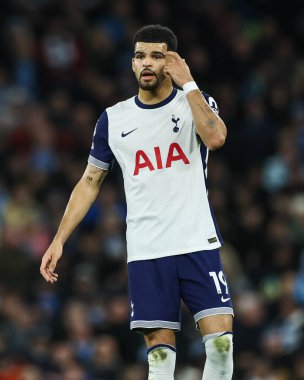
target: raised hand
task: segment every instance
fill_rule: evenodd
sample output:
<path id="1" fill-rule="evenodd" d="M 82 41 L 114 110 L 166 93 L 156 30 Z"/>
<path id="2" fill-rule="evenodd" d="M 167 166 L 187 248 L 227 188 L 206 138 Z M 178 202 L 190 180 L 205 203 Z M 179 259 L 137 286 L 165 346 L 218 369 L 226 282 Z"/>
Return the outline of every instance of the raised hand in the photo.
<path id="1" fill-rule="evenodd" d="M 170 75 L 174 82 L 181 88 L 184 84 L 188 82 L 193 81 L 190 70 L 184 59 L 181 58 L 178 53 L 171 51 L 165 52 L 166 64 L 164 67 L 164 71 L 166 75 Z"/>

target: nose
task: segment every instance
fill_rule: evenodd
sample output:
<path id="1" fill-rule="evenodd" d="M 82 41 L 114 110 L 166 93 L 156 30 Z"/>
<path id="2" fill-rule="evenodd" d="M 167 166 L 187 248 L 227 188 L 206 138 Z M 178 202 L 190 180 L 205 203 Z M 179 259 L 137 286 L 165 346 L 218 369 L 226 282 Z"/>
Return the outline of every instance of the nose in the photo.
<path id="1" fill-rule="evenodd" d="M 148 56 L 146 56 L 143 60 L 143 66 L 147 67 L 150 66 L 151 66 L 151 58 Z"/>

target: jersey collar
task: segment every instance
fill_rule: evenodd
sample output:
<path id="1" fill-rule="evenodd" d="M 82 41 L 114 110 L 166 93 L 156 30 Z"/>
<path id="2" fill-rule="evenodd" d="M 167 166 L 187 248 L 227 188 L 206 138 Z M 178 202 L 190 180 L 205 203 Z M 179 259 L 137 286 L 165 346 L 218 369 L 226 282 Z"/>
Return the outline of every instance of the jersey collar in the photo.
<path id="1" fill-rule="evenodd" d="M 145 109 L 154 109 L 159 108 L 166 105 L 172 100 L 173 100 L 177 93 L 177 89 L 175 88 L 174 87 L 170 95 L 165 99 L 158 103 L 154 104 L 145 104 L 140 101 L 138 97 L 139 96 L 135 96 L 135 102 L 138 107 Z"/>

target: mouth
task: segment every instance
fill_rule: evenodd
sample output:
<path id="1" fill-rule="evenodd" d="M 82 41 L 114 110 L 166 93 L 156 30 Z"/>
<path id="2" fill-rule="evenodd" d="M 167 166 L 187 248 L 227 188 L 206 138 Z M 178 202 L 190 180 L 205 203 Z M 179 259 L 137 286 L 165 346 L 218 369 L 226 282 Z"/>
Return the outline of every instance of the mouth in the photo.
<path id="1" fill-rule="evenodd" d="M 140 77 L 144 79 L 145 80 L 149 80 L 147 81 L 154 79 L 152 78 L 156 76 L 155 73 L 151 72 L 153 71 L 147 70 L 146 69 L 142 71 L 140 75 Z"/>

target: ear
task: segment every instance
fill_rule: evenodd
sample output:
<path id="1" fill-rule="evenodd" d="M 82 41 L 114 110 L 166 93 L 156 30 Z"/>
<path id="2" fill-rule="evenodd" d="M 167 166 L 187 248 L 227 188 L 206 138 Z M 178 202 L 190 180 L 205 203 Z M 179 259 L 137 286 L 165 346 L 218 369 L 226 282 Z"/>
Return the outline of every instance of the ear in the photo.
<path id="1" fill-rule="evenodd" d="M 132 58 L 132 69 L 134 73 L 135 71 L 135 62 L 134 64 L 135 60 L 136 59 Z"/>

